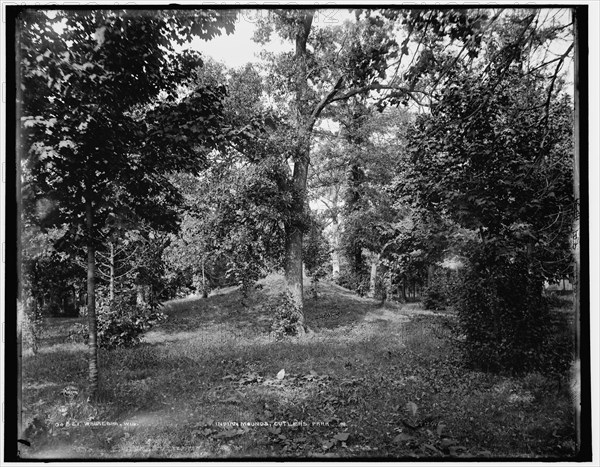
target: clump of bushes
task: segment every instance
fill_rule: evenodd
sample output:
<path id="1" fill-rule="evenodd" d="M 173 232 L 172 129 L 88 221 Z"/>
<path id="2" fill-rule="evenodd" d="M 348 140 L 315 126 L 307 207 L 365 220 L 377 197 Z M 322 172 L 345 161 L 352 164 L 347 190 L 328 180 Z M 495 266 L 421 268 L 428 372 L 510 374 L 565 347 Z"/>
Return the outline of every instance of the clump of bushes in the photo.
<path id="1" fill-rule="evenodd" d="M 274 313 L 274 319 L 271 328 L 271 335 L 275 340 L 280 340 L 288 336 L 294 336 L 300 334 L 302 325 L 300 320 L 302 316 L 295 303 L 290 291 L 285 291 L 278 296 L 272 305 Z"/>
<path id="2" fill-rule="evenodd" d="M 159 311 L 158 307 L 147 304 L 138 304 L 134 292 L 125 292 L 117 295 L 111 300 L 103 290 L 99 290 L 96 299 L 96 314 L 98 346 L 109 349 L 120 347 L 130 347 L 139 343 L 143 333 L 162 320 L 166 319 L 166 315 Z M 69 334 L 69 341 L 82 341 L 87 343 L 89 334 L 88 325 L 74 325 Z"/>
<path id="3" fill-rule="evenodd" d="M 532 371 L 540 371 L 546 374 L 562 372 L 562 368 L 570 358 L 569 342 L 553 338 L 557 331 L 550 314 L 548 305 L 542 293 L 543 281 L 536 273 L 531 271 L 526 258 L 517 258 L 497 257 L 484 251 L 474 253 L 457 294 L 456 302 L 465 360 L 471 366 L 490 371 L 509 371 L 514 374 Z"/>

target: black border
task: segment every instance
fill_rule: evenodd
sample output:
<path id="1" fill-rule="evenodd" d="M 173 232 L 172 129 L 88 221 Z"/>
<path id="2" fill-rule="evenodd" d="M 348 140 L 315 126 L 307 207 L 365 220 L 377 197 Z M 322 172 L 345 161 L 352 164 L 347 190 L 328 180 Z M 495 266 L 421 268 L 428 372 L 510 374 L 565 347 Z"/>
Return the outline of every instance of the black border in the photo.
<path id="1" fill-rule="evenodd" d="M 591 366 L 590 332 L 589 191 L 589 58 L 590 48 L 588 32 L 589 18 L 589 4 L 516 4 L 512 3 L 440 5 L 433 2 L 420 5 L 382 4 L 343 4 L 283 5 L 271 4 L 263 5 L 249 4 L 215 5 L 173 4 L 61 5 L 5 5 L 6 45 L 6 181 L 5 311 L 5 362 L 4 441 L 4 462 L 48 462 L 52 461 L 71 462 L 197 462 L 201 461 L 230 462 L 235 461 L 258 462 L 306 461 L 311 462 L 431 462 L 439 461 L 450 462 L 558 462 L 562 461 L 581 462 L 592 461 Z M 518 8 L 565 8 L 574 9 L 578 24 L 579 57 L 580 135 L 580 262 L 581 266 L 580 287 L 580 347 L 582 387 L 581 392 L 581 448 L 576 456 L 560 458 L 455 458 L 362 458 L 358 457 L 346 458 L 221 458 L 181 459 L 145 458 L 137 459 L 123 458 L 97 459 L 83 458 L 53 459 L 21 459 L 18 455 L 18 443 L 16 430 L 10 429 L 17 424 L 17 410 L 14 402 L 17 398 L 17 388 L 9 368 L 16 368 L 16 335 L 17 315 L 16 304 L 19 287 L 18 279 L 19 269 L 18 235 L 19 203 L 17 178 L 16 109 L 16 21 L 20 12 L 31 9 L 64 10 L 120 9 L 139 10 L 175 9 L 190 10 L 206 7 L 217 10 L 292 8 L 350 9 L 365 8 L 374 9 L 395 7 L 408 9 L 453 8 L 463 9 L 493 7 Z"/>

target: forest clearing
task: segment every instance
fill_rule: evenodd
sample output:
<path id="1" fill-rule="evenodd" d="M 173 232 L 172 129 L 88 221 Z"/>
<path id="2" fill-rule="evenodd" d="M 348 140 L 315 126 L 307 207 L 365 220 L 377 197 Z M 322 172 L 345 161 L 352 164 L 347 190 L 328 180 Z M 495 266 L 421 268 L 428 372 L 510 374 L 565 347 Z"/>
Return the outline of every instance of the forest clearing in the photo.
<path id="1" fill-rule="evenodd" d="M 390 304 L 382 308 L 378 301 L 361 297 L 334 284 L 322 283 L 319 298 L 306 301 L 306 320 L 313 333 L 281 343 L 270 337 L 269 298 L 283 289 L 283 276 L 269 276 L 244 309 L 239 289 L 202 299 L 198 296 L 166 303 L 167 320 L 146 334 L 138 347 L 100 352 L 100 360 L 106 376 L 101 379 L 99 404 L 86 402 L 86 350 L 82 342 L 66 343 L 73 320 L 56 318 L 37 355 L 24 357 L 24 387 L 28 395 L 23 405 L 29 422 L 38 414 L 48 414 L 44 428 L 38 428 L 36 450 L 23 450 L 24 457 L 45 458 L 287 458 L 337 457 L 345 458 L 494 457 L 554 458 L 571 456 L 575 448 L 574 410 L 567 382 L 533 373 L 524 377 L 496 376 L 466 369 L 460 364 L 446 327 L 449 316 L 425 311 L 413 304 Z M 64 388 L 75 388 L 69 397 Z M 91 429 L 85 422 L 99 423 Z M 107 421 L 117 425 L 100 426 Z"/>

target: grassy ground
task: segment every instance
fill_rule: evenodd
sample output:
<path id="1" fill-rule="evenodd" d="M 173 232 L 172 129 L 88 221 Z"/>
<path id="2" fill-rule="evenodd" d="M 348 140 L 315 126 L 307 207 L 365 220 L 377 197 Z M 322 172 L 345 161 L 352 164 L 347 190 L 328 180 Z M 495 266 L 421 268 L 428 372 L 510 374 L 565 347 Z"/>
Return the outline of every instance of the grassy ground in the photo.
<path id="1" fill-rule="evenodd" d="M 101 401 L 89 404 L 86 395 L 86 350 L 84 344 L 64 341 L 74 320 L 52 320 L 48 325 L 39 354 L 24 356 L 24 416 L 32 446 L 23 450 L 24 458 L 154 458 L 337 457 L 343 458 L 484 457 L 563 457 L 575 454 L 575 433 L 571 403 L 566 387 L 540 375 L 512 378 L 465 370 L 443 325 L 447 317 L 425 312 L 412 305 L 379 307 L 375 301 L 358 297 L 337 285 L 321 284 L 319 299 L 306 299 L 306 320 L 312 332 L 303 337 L 280 342 L 269 338 L 270 320 L 269 298 L 281 288 L 281 277 L 272 276 L 243 307 L 239 291 L 232 289 L 206 299 L 194 298 L 172 301 L 164 307 L 169 319 L 146 334 L 143 343 L 135 348 L 100 351 Z"/>

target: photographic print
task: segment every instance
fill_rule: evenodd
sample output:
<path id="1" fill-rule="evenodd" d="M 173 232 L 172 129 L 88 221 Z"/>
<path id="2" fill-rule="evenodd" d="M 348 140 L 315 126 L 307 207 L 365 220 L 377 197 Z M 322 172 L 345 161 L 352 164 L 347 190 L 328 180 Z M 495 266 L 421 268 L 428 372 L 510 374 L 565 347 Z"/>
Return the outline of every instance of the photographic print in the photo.
<path id="1" fill-rule="evenodd" d="M 15 392 L 15 443 L 5 445 L 5 454 L 19 460 L 152 460 L 341 461 L 582 460 L 589 454 L 589 306 L 585 217 L 587 133 L 587 6 L 436 5 L 211 7 L 200 5 L 87 5 L 7 6 L 8 106 L 14 106 L 14 178 L 16 234 L 14 304 L 5 309 L 14 316 L 13 377 L 5 379 Z"/>

